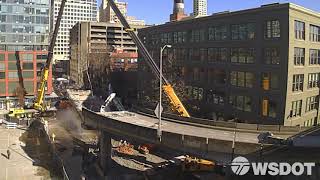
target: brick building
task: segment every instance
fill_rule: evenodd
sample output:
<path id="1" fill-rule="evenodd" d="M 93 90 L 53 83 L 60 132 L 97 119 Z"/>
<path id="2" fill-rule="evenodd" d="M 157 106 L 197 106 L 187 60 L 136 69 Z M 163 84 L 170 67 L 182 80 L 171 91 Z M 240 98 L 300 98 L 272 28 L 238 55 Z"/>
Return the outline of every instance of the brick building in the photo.
<path id="1" fill-rule="evenodd" d="M 316 12 L 294 4 L 288 3 L 283 4 L 275 3 L 252 9 L 230 12 L 217 13 L 210 16 L 173 22 L 140 30 L 139 35 L 155 59 L 159 60 L 160 47 L 170 43 L 173 47 L 164 51 L 164 66 L 170 62 L 179 71 L 179 75 L 170 80 L 174 83 L 180 80 L 186 85 L 182 88 L 188 97 L 183 101 L 192 115 L 213 119 L 228 120 L 236 118 L 243 122 L 262 124 L 283 124 L 287 126 L 310 126 L 319 123 L 319 108 L 320 48 L 320 14 Z M 141 102 L 151 96 L 157 97 L 157 91 L 147 90 L 151 88 L 156 89 L 158 85 L 155 77 L 151 75 L 144 61 L 139 61 L 139 95 Z"/>

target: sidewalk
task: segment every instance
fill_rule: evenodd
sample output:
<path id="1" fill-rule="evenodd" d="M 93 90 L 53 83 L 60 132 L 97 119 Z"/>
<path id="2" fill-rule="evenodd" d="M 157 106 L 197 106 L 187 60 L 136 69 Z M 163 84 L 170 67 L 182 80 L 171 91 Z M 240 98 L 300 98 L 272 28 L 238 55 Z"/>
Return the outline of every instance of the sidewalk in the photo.
<path id="1" fill-rule="evenodd" d="M 1 152 L 0 161 L 1 166 L 0 171 L 0 179 L 7 180 L 12 180 L 16 179 L 23 180 L 31 180 L 50 179 L 49 172 L 45 168 L 39 167 L 33 165 L 34 160 L 29 157 L 24 150 L 25 144 L 19 141 L 19 137 L 24 133 L 24 130 L 16 129 L 7 129 L 0 125 L 0 154 Z M 9 147 L 11 154 L 9 161 L 7 158 L 7 151 Z"/>

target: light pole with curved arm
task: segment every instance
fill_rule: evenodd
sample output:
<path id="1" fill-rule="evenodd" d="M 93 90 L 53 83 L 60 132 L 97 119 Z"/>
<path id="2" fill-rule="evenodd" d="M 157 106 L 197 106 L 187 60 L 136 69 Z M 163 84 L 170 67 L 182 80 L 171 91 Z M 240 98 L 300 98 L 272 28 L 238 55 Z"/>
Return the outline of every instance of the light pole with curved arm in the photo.
<path id="1" fill-rule="evenodd" d="M 158 112 L 159 116 L 158 129 L 157 134 L 159 139 L 161 140 L 162 131 L 161 128 L 161 119 L 162 103 L 162 63 L 163 65 L 162 60 L 162 56 L 163 52 L 166 48 L 170 48 L 173 46 L 169 45 L 166 45 L 160 48 L 160 73 L 159 92 L 160 90 L 159 95 L 159 105 Z"/>

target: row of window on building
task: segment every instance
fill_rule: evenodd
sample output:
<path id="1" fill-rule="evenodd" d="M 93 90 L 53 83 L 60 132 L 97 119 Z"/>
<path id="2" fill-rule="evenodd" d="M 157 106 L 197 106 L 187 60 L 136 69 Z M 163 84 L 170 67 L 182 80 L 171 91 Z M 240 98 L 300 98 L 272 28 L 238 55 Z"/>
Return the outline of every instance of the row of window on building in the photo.
<path id="1" fill-rule="evenodd" d="M 252 112 L 253 108 L 252 105 L 252 100 L 253 100 L 250 96 L 234 95 L 230 95 L 227 102 L 227 98 L 225 92 L 221 91 L 216 91 L 211 89 L 207 90 L 202 89 L 204 88 L 188 86 L 186 88 L 187 96 L 191 98 L 193 100 L 201 101 L 205 100 L 205 103 L 218 105 L 223 106 L 228 102 L 228 103 L 236 109 L 240 111 L 248 112 Z M 262 110 L 262 115 L 266 117 L 276 118 L 277 116 L 277 102 L 275 101 L 269 100 L 267 104 L 263 104 L 268 106 L 266 107 L 263 106 L 261 107 L 266 109 Z"/>
<path id="2" fill-rule="evenodd" d="M 48 49 L 48 45 L 12 45 L 0 44 L 0 51 L 47 51 Z"/>
<path id="3" fill-rule="evenodd" d="M 203 88 L 197 87 L 187 86 L 186 88 L 187 96 L 194 100 L 201 101 L 205 100 L 205 103 L 214 104 L 224 106 L 226 102 L 227 102 L 231 105 L 236 109 L 240 111 L 248 112 L 252 112 L 253 109 L 252 104 L 253 99 L 249 96 L 235 95 L 231 95 L 227 98 L 230 101 L 226 101 L 226 96 L 225 92 L 221 91 L 217 91 L 210 89 L 205 91 Z M 262 116 L 267 117 L 276 118 L 278 113 L 278 104 L 276 100 L 269 99 L 264 97 L 261 102 L 261 112 Z M 319 96 L 311 96 L 311 97 L 306 98 L 305 104 L 306 102 L 305 111 L 306 113 L 318 109 Z M 302 106 L 303 100 L 292 101 L 291 108 L 290 117 L 297 117 L 301 116 L 302 112 Z"/>
<path id="4" fill-rule="evenodd" d="M 302 92 L 304 89 L 304 74 L 296 74 L 294 75 L 293 76 L 292 91 L 295 92 Z M 319 82 L 320 74 L 318 73 L 309 73 L 308 76 L 308 81 L 307 88 L 309 89 L 319 87 Z"/>
<path id="5" fill-rule="evenodd" d="M 295 38 L 301 40 L 305 40 L 306 38 L 306 26 L 305 22 L 295 20 Z M 309 27 L 309 40 L 313 42 L 320 42 L 320 27 L 316 25 L 310 24 Z"/>
<path id="6" fill-rule="evenodd" d="M 171 50 L 167 49 L 163 52 L 164 59 L 173 59 L 179 61 L 189 60 L 192 61 L 209 62 L 207 63 L 214 62 L 228 62 L 230 56 L 230 62 L 235 63 L 250 64 L 255 63 L 257 58 L 256 53 L 256 48 L 191 48 L 189 49 L 185 48 L 175 48 Z M 280 48 L 263 48 L 263 64 L 280 65 Z M 306 53 L 305 48 L 294 48 L 294 65 L 299 66 L 305 65 Z M 309 49 L 309 65 L 320 65 L 320 49 Z M 153 57 L 158 57 L 159 53 L 157 49 L 152 52 Z"/>
<path id="7" fill-rule="evenodd" d="M 306 51 L 305 48 L 300 48 L 296 47 L 295 49 L 294 47 L 294 65 L 297 66 L 304 66 L 305 64 Z M 309 65 L 319 65 L 320 63 L 320 50 L 318 49 L 310 49 L 309 52 Z"/>
<path id="8" fill-rule="evenodd" d="M 227 78 L 227 74 L 225 70 L 212 69 L 196 68 L 191 69 L 192 72 L 187 75 L 192 81 L 199 81 L 206 82 L 210 84 L 225 85 Z M 256 76 L 253 72 L 231 71 L 229 77 L 231 85 L 237 87 L 251 88 L 256 87 L 255 84 L 256 80 Z M 280 78 L 278 74 L 276 73 L 263 72 L 261 75 L 261 87 L 265 90 L 278 90 L 279 86 Z M 304 87 L 304 74 L 295 74 L 293 76 L 292 87 L 292 91 L 295 92 L 303 91 Z M 320 73 L 308 73 L 307 89 L 310 89 L 319 87 Z M 187 71 L 191 71 L 188 68 Z"/>
<path id="9" fill-rule="evenodd" d="M 246 23 L 244 24 L 235 24 L 228 27 L 227 25 L 213 26 L 206 29 L 199 29 L 188 31 L 174 32 L 164 33 L 159 35 L 153 34 L 151 37 L 151 44 L 155 45 L 160 43 L 164 44 L 194 42 L 215 41 L 219 41 L 231 39 L 232 40 L 252 40 L 256 38 L 256 23 Z M 276 39 L 281 37 L 281 25 L 279 20 L 270 20 L 265 22 L 264 39 Z M 295 28 L 294 26 L 295 34 L 295 38 L 305 40 L 305 23 L 300 21 L 295 21 Z M 316 42 L 320 42 L 320 27 L 315 25 L 310 24 L 310 30 L 309 37 L 310 41 Z M 229 36 L 228 28 L 230 28 L 230 34 Z"/>
<path id="10" fill-rule="evenodd" d="M 293 101 L 291 105 L 291 109 L 290 116 L 292 118 L 296 117 L 300 117 L 302 113 L 302 108 L 303 100 L 296 100 L 298 101 Z M 308 97 L 306 100 L 306 106 L 305 111 L 306 113 L 314 110 L 318 109 L 319 97 L 320 96 L 311 96 L 313 97 Z"/>
<path id="11" fill-rule="evenodd" d="M 191 42 L 203 42 L 208 40 L 211 41 L 217 41 L 228 40 L 229 38 L 228 25 L 221 25 L 219 26 L 213 26 L 206 29 L 197 29 L 189 31 L 173 32 L 168 33 L 164 33 L 160 35 L 151 35 L 151 43 L 155 45 L 161 43 L 184 43 L 188 41 Z M 245 23 L 243 24 L 235 24 L 230 26 L 230 34 L 231 40 L 252 40 L 256 38 L 256 23 Z M 278 19 L 273 21 L 266 21 L 265 30 L 265 38 L 267 39 L 280 38 L 281 34 L 280 22 Z"/>
<path id="12" fill-rule="evenodd" d="M 34 81 L 31 81 L 28 80 L 24 81 L 24 87 L 28 95 L 29 94 L 34 94 Z M 19 82 L 15 81 L 9 81 L 8 84 L 8 93 L 11 94 L 15 94 L 16 92 L 16 88 L 19 87 Z M 6 88 L 0 88 L 0 95 L 2 95 L 2 96 L 6 94 Z M 6 82 L 2 81 L 0 81 L 0 87 L 6 87 Z"/>

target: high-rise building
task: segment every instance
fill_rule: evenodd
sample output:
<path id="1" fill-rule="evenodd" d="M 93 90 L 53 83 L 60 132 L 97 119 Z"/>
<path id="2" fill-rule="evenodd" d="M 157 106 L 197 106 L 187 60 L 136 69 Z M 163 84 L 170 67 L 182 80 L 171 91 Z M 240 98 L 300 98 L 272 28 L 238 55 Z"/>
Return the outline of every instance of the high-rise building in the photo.
<path id="1" fill-rule="evenodd" d="M 184 0 L 174 0 L 173 12 L 170 16 L 170 20 L 171 22 L 178 21 L 186 17 L 187 17 L 187 16 L 184 11 Z"/>
<path id="2" fill-rule="evenodd" d="M 78 86 L 83 87 L 88 87 L 88 76 L 87 71 L 91 68 L 90 74 L 94 73 L 98 77 L 103 81 L 103 75 L 109 62 L 109 54 L 117 49 L 121 49 L 124 53 L 131 54 L 137 54 L 137 48 L 135 44 L 131 38 L 122 25 L 117 23 L 95 22 L 82 22 L 76 24 L 70 31 L 70 46 L 71 50 L 70 73 L 71 78 Z M 140 26 L 132 25 L 132 28 L 137 32 L 138 29 L 146 27 L 144 26 Z M 112 56 L 116 57 L 115 52 Z M 91 82 L 94 83 L 100 83 L 98 82 Z"/>
<path id="3" fill-rule="evenodd" d="M 97 13 L 97 4 L 96 0 L 72 0 L 66 2 L 61 22 L 58 34 L 57 39 L 56 45 L 54 49 L 54 57 L 53 59 L 55 63 L 58 61 L 63 62 L 68 62 L 70 60 L 69 37 L 69 31 L 77 22 L 86 21 L 96 21 Z M 51 22 L 50 20 L 51 26 L 52 31 L 56 22 L 59 10 L 60 10 L 61 0 L 55 0 L 51 2 Z"/>
<path id="4" fill-rule="evenodd" d="M 25 89 L 27 97 L 33 98 L 37 91 L 37 82 L 41 74 L 41 68 L 46 59 L 49 39 L 49 9 L 50 5 L 49 0 L 31 1 L 1 0 L 0 3 L 0 109 L 15 105 L 18 94 L 17 90 L 20 87 Z M 51 69 L 47 87 L 47 93 L 51 94 L 52 90 L 51 86 L 52 82 L 51 73 Z"/>
<path id="5" fill-rule="evenodd" d="M 319 102 L 320 58 L 320 13 L 308 9 L 291 3 L 280 4 L 276 3 L 257 8 L 232 12 L 219 13 L 204 17 L 149 27 L 139 30 L 139 35 L 144 41 L 148 50 L 155 60 L 159 60 L 159 49 L 167 44 L 171 44 L 173 48 L 167 49 L 163 52 L 163 62 L 166 76 L 175 86 L 185 98 L 182 99 L 186 107 L 193 116 L 203 117 L 211 119 L 228 121 L 237 119 L 241 122 L 260 124 L 269 124 L 291 126 L 311 126 L 320 123 Z M 158 91 L 158 85 L 155 77 L 151 75 L 144 61 L 139 61 L 139 101 L 144 105 L 149 104 L 151 109 L 157 103 Z"/>
<path id="6" fill-rule="evenodd" d="M 119 19 L 108 2 L 107 0 L 103 0 L 99 9 L 99 22 L 107 22 L 121 24 L 121 23 Z M 128 3 L 124 2 L 121 2 L 117 0 L 115 0 L 115 3 L 120 11 L 124 16 L 130 25 L 145 25 L 145 21 L 143 20 L 139 20 L 132 16 L 128 16 Z"/>
<path id="7" fill-rule="evenodd" d="M 193 0 L 193 16 L 197 17 L 198 16 L 206 16 L 207 14 L 207 0 Z"/>
<path id="8" fill-rule="evenodd" d="M 103 0 L 99 9 L 99 14 L 100 22 L 111 22 L 120 23 L 120 21 L 108 2 L 108 0 Z M 122 14 L 126 17 L 127 15 L 127 11 L 128 3 L 124 2 L 119 2 L 118 0 L 114 0 L 115 3 L 119 9 Z"/>

